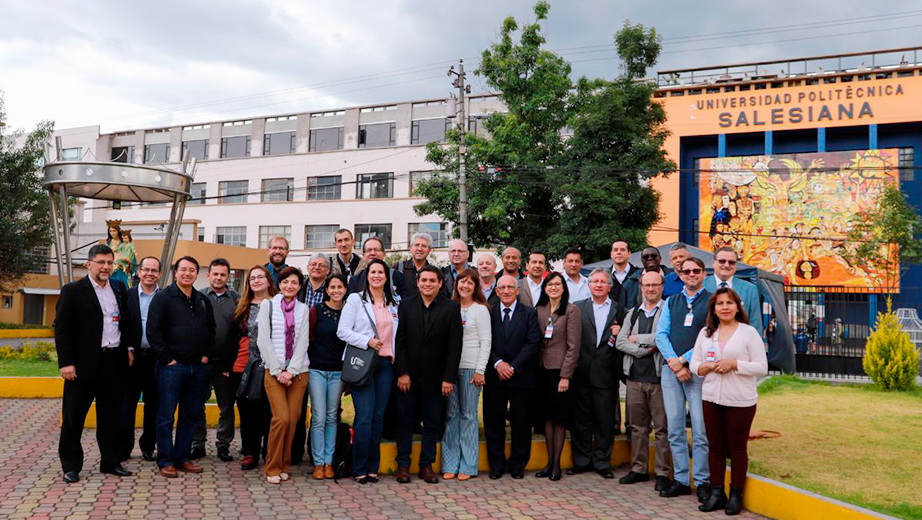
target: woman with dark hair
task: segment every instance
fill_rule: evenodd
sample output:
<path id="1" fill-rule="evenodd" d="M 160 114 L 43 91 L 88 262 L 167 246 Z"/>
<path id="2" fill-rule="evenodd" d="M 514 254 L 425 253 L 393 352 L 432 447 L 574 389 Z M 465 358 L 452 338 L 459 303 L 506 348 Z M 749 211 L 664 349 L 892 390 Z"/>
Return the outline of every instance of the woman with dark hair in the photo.
<path id="1" fill-rule="evenodd" d="M 310 342 L 308 353 L 311 363 L 308 388 L 311 405 L 311 450 L 315 467 L 312 477 L 317 480 L 334 478 L 333 460 L 337 429 L 339 422 L 340 401 L 343 388 L 342 377 L 342 361 L 346 343 L 336 335 L 347 291 L 348 280 L 343 273 L 334 273 L 325 281 L 323 302 L 310 308 Z"/>
<path id="2" fill-rule="evenodd" d="M 757 400 L 757 378 L 766 375 L 768 367 L 764 344 L 758 331 L 750 325 L 740 298 L 731 288 L 720 288 L 709 299 L 706 326 L 699 333 L 689 365 L 691 372 L 704 378 L 702 385 L 702 396 L 705 427 L 709 448 L 710 492 L 706 501 L 698 509 L 707 512 L 723 508 L 728 515 L 738 515 L 742 507 L 742 492 L 748 469 L 747 443 L 751 425 L 755 416 Z M 724 489 L 727 457 L 732 459 L 730 493 L 729 500 Z"/>
<path id="3" fill-rule="evenodd" d="M 266 453 L 271 413 L 265 392 L 261 391 L 258 398 L 251 400 L 247 396 L 248 381 L 244 379 L 244 374 L 262 377 L 262 371 L 253 371 L 253 366 L 262 363 L 258 347 L 258 313 L 260 303 L 275 296 L 276 290 L 268 270 L 262 265 L 257 265 L 250 268 L 248 277 L 244 279 L 243 293 L 237 304 L 233 318 L 240 331 L 240 347 L 230 375 L 232 387 L 237 387 L 237 404 L 240 417 L 240 430 L 243 458 L 240 469 L 245 470 L 257 469 L 260 453 Z"/>
<path id="4" fill-rule="evenodd" d="M 304 281 L 301 271 L 294 267 L 285 267 L 278 275 L 279 293 L 270 300 L 265 300 L 260 304 L 258 320 L 260 329 L 263 333 L 258 335 L 257 341 L 261 357 L 265 366 L 264 382 L 265 390 L 272 411 L 265 470 L 267 483 L 277 484 L 290 478 L 288 473 L 291 461 L 291 449 L 297 423 L 300 419 L 301 405 L 308 383 L 309 308 L 296 298 Z"/>
<path id="5" fill-rule="evenodd" d="M 350 294 L 343 309 L 336 335 L 348 345 L 363 349 L 372 348 L 379 354 L 372 379 L 366 386 L 351 388 L 355 412 L 353 450 L 353 476 L 356 484 L 377 483 L 380 462 L 379 444 L 382 436 L 384 416 L 391 390 L 394 383 L 393 368 L 395 349 L 395 336 L 398 324 L 397 304 L 391 291 L 390 270 L 384 261 L 376 258 L 367 265 L 363 292 Z"/>
<path id="6" fill-rule="evenodd" d="M 581 335 L 580 311 L 575 305 L 568 303 L 569 291 L 563 275 L 558 272 L 552 272 L 544 279 L 536 308 L 539 326 L 544 331 L 537 376 L 537 394 L 545 420 L 544 429 L 548 460 L 547 466 L 536 473 L 536 477 L 558 481 L 561 477 L 560 459 L 565 438 L 569 408 L 569 380 L 576 368 L 580 349 Z"/>
<path id="7" fill-rule="evenodd" d="M 476 270 L 467 268 L 459 273 L 455 282 L 452 299 L 460 303 L 463 330 L 461 359 L 456 383 L 457 389 L 447 397 L 445 430 L 441 445 L 443 479 L 453 479 L 457 473 L 458 481 L 465 481 L 477 475 L 479 455 L 479 434 L 478 407 L 481 388 L 484 384 L 484 374 L 492 346 L 492 328 L 489 308 L 480 289 L 480 277 Z"/>

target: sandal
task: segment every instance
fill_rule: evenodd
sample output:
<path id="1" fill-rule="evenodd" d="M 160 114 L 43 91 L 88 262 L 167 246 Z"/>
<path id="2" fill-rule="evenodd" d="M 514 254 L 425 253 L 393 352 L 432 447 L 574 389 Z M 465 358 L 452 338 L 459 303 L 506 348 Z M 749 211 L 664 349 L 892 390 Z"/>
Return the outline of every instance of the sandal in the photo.
<path id="1" fill-rule="evenodd" d="M 354 477 L 353 481 L 357 484 L 364 485 L 368 483 L 369 481 L 367 475 L 366 476 Z"/>
<path id="2" fill-rule="evenodd" d="M 267 476 L 266 479 L 268 483 L 275 484 L 279 484 L 281 481 L 281 477 L 277 475 L 278 476 Z"/>
<path id="3" fill-rule="evenodd" d="M 463 474 L 459 474 L 457 477 L 458 481 L 466 481 L 471 479 L 472 477 L 471 475 Z"/>
<path id="4" fill-rule="evenodd" d="M 456 474 L 452 473 L 443 473 L 442 478 L 445 480 L 450 480 L 455 478 L 456 476 Z"/>

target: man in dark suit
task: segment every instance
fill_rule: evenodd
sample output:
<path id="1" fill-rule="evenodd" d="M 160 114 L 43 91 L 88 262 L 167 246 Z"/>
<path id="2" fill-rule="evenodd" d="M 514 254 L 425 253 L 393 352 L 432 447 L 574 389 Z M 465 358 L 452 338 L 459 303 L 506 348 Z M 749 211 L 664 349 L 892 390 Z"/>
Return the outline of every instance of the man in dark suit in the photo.
<path id="1" fill-rule="evenodd" d="M 128 460 L 134 447 L 136 407 L 140 398 L 143 394 L 143 431 L 138 443 L 145 461 L 155 461 L 156 435 L 157 391 L 154 371 L 155 359 L 146 335 L 147 316 L 150 304 L 154 297 L 159 291 L 158 282 L 161 274 L 160 261 L 154 257 L 145 257 L 140 262 L 138 268 L 140 283 L 128 290 L 127 303 L 126 322 L 130 325 L 133 336 L 129 344 L 129 361 L 130 365 L 124 409 L 122 413 L 121 454 L 120 460 Z"/>
<path id="2" fill-rule="evenodd" d="M 673 272 L 670 268 L 662 265 L 662 259 L 659 250 L 651 245 L 642 250 L 641 257 L 643 268 L 632 271 L 623 284 L 620 297 L 620 303 L 626 310 L 640 305 L 643 301 L 641 290 L 641 278 L 644 273 L 653 271 L 661 273 L 664 279 Z"/>
<path id="3" fill-rule="evenodd" d="M 119 419 L 125 398 L 125 380 L 129 368 L 128 351 L 132 335 L 128 321 L 120 319 L 127 311 L 126 290 L 122 283 L 108 279 L 115 263 L 113 251 L 107 245 L 97 244 L 90 249 L 86 266 L 89 272 L 88 277 L 63 286 L 56 308 L 55 343 L 61 375 L 64 379 L 63 414 L 59 445 L 59 453 L 66 483 L 78 482 L 84 459 L 81 438 L 86 416 L 95 398 L 96 402 L 97 428 L 96 435 L 101 456 L 100 471 L 122 477 L 132 474 L 121 465 L 119 442 Z"/>
<path id="4" fill-rule="evenodd" d="M 417 280 L 418 294 L 403 301 L 400 306 L 395 348 L 396 354 L 394 369 L 399 391 L 396 396 L 397 426 L 396 430 L 398 470 L 395 477 L 399 483 L 408 483 L 410 479 L 409 469 L 411 461 L 412 436 L 418 410 L 422 419 L 422 443 L 419 462 L 419 478 L 428 483 L 438 483 L 438 478 L 433 469 L 445 397 L 453 391 L 461 357 L 463 328 L 459 303 L 444 297 L 441 293 L 443 281 L 442 273 L 434 266 L 428 265 L 420 269 Z"/>
<path id="5" fill-rule="evenodd" d="M 467 244 L 463 241 L 459 239 L 452 239 L 449 244 L 449 265 L 441 269 L 444 275 L 443 292 L 450 297 L 454 289 L 454 284 L 459 274 L 465 269 L 473 267 L 468 264 L 468 260 L 470 256 L 470 250 Z"/>
<path id="6" fill-rule="evenodd" d="M 609 296 L 613 302 L 621 302 L 621 297 L 622 287 L 636 270 L 640 269 L 628 263 L 632 252 L 627 241 L 621 238 L 616 238 L 612 244 L 610 255 L 613 262 L 611 271 L 612 279 L 612 287 Z"/>
<path id="7" fill-rule="evenodd" d="M 574 467 L 568 470 L 568 474 L 576 474 L 588 471 L 595 471 L 608 480 L 614 477 L 610 469 L 610 461 L 615 433 L 620 422 L 620 405 L 619 382 L 621 371 L 621 359 L 615 347 L 614 341 L 620 331 L 620 323 L 624 313 L 623 308 L 609 297 L 612 283 L 611 276 L 606 269 L 594 269 L 589 278 L 590 298 L 576 303 L 580 311 L 582 329 L 580 354 L 572 386 L 574 393 L 574 425 L 572 433 L 572 448 Z"/>
<path id="8" fill-rule="evenodd" d="M 496 287 L 498 279 L 496 275 L 496 269 L 497 265 L 495 257 L 492 253 L 482 253 L 477 259 L 476 267 L 480 278 L 480 289 L 487 303 L 491 307 L 499 306 L 500 301 Z"/>
<path id="9" fill-rule="evenodd" d="M 519 286 L 515 278 L 504 274 L 497 283 L 496 290 L 499 294 L 500 305 L 491 308 L 492 328 L 492 346 L 487 368 L 483 403 L 484 425 L 491 479 L 500 479 L 508 469 L 514 479 L 522 479 L 530 456 L 531 446 L 530 397 L 534 390 L 536 382 L 536 367 L 541 337 L 536 312 L 533 308 L 518 302 Z M 505 454 L 505 426 L 508 405 L 512 439 L 511 455 L 507 461 Z"/>

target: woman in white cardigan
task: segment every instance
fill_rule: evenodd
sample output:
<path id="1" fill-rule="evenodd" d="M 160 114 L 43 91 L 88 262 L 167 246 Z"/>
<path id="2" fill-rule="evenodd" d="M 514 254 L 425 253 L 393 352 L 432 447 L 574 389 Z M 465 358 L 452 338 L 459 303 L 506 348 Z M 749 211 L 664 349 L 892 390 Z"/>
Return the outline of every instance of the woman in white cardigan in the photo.
<path id="1" fill-rule="evenodd" d="M 259 306 L 257 344 L 266 369 L 264 380 L 265 391 L 270 404 L 272 415 L 269 432 L 265 471 L 268 482 L 276 484 L 290 478 L 288 473 L 291 460 L 291 448 L 297 423 L 300 418 L 302 401 L 308 384 L 309 309 L 296 298 L 304 279 L 299 269 L 288 266 L 279 273 L 278 282 L 280 292 L 270 300 L 264 300 Z"/>
<path id="2" fill-rule="evenodd" d="M 699 333 L 690 363 L 691 372 L 703 377 L 702 394 L 705 428 L 709 445 L 710 494 L 699 510 L 708 512 L 724 508 L 727 515 L 739 514 L 742 507 L 742 493 L 748 469 L 747 445 L 750 428 L 755 415 L 758 397 L 757 378 L 766 375 L 768 368 L 764 344 L 758 331 L 750 325 L 739 295 L 732 288 L 717 289 L 709 301 L 706 327 Z M 730 497 L 726 496 L 724 489 L 727 456 L 732 459 Z"/>

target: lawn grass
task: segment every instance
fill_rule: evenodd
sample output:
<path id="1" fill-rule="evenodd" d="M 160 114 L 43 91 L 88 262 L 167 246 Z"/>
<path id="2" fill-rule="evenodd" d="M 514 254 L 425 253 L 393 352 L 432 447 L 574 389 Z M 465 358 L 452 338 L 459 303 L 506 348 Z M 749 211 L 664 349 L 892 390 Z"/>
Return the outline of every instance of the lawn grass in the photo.
<path id="1" fill-rule="evenodd" d="M 0 360 L 0 377 L 55 377 L 60 375 L 58 365 L 56 361 L 35 361 L 13 360 Z"/>
<path id="2" fill-rule="evenodd" d="M 775 377 L 762 384 L 753 430 L 771 430 L 781 432 L 781 438 L 751 441 L 749 447 L 751 472 L 830 497 L 898 517 L 922 520 L 922 488 L 918 481 L 922 459 L 922 389 L 906 393 L 881 391 L 870 385 L 838 385 L 800 380 L 792 377 Z"/>

